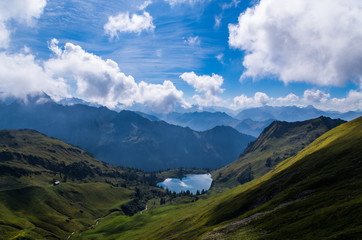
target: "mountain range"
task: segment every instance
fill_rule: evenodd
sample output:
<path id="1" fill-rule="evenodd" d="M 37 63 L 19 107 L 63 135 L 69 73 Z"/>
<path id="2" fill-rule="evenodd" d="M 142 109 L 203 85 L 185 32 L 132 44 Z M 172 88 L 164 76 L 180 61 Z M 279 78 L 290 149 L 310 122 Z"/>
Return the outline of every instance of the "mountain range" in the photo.
<path id="1" fill-rule="evenodd" d="M 38 97 L 28 98 L 26 103 L 17 101 L 7 104 L 0 104 L 0 129 L 33 129 L 66 142 L 80 147 L 93 154 L 97 159 L 118 165 L 131 167 L 149 171 L 180 167 L 193 168 L 205 168 L 216 169 L 233 161 L 245 148 L 250 141 L 255 139 L 251 136 L 242 134 L 229 126 L 219 126 L 204 132 L 198 132 L 186 127 L 175 126 L 162 121 L 152 121 L 132 111 L 115 112 L 103 107 L 94 107 L 77 104 L 70 106 L 58 105 L 43 95 L 42 99 Z"/>
<path id="2" fill-rule="evenodd" d="M 281 107 L 263 106 L 265 107 L 252 108 L 241 111 L 233 117 L 224 112 L 220 112 L 216 111 L 212 112 L 205 111 L 183 112 L 174 112 L 164 115 L 157 115 L 157 117 L 150 118 L 151 115 L 147 115 L 150 120 L 157 119 L 161 119 L 169 123 L 185 127 L 189 127 L 194 130 L 203 131 L 210 129 L 216 126 L 230 126 L 242 133 L 258 137 L 261 132 L 272 122 L 275 120 L 292 122 L 297 121 L 302 121 L 323 116 L 334 118 L 338 118 L 349 121 L 362 115 L 362 112 L 354 112 L 352 111 L 344 113 L 333 111 L 324 111 L 316 109 L 312 106 L 302 107 L 291 106 Z"/>
<path id="3" fill-rule="evenodd" d="M 358 117 L 362 115 L 362 113 L 357 111 L 351 111 L 343 113 L 335 111 L 324 111 L 317 109 L 310 105 L 306 107 L 288 106 L 279 107 L 267 106 L 246 109 L 239 112 L 235 117 L 240 120 L 249 119 L 256 121 L 264 121 L 270 119 L 275 119 L 275 120 L 292 122 L 297 121 L 302 121 L 318 117 L 323 116 L 334 118 L 338 118 L 349 121 Z"/>
<path id="4" fill-rule="evenodd" d="M 238 120 L 223 112 L 211 112 L 201 111 L 203 112 L 198 112 L 180 113 L 174 112 L 161 117 L 161 119 L 169 123 L 185 127 L 189 127 L 192 129 L 199 131 L 204 131 L 212 128 L 216 126 L 230 126 L 242 133 L 250 135 L 257 137 L 262 131 L 266 127 L 274 120 L 268 119 L 264 121 L 256 121 L 249 119 Z"/>
<path id="5" fill-rule="evenodd" d="M 249 144 L 240 158 L 229 166 L 213 172 L 216 179 L 209 194 L 194 196 L 173 194 L 154 186 L 156 182 L 166 177 L 187 171 L 182 169 L 157 173 L 146 173 L 133 169 L 111 165 L 94 159 L 91 154 L 78 147 L 62 142 L 33 130 L 0 130 L 0 239 L 188 239 L 283 239 L 287 237 L 291 239 L 359 239 L 362 234 L 362 191 L 361 144 L 362 138 L 362 117 L 346 123 L 340 120 L 321 117 L 313 120 L 292 123 L 276 121 L 266 128 L 257 140 Z M 245 183 L 239 182 L 243 161 L 248 156 L 266 156 L 276 152 L 282 156 L 286 153 L 290 154 L 287 158 L 269 162 L 272 166 L 265 166 L 266 162 L 262 159 L 257 160 L 262 168 L 255 171 L 254 178 Z M 216 193 L 224 173 L 238 182 L 236 187 Z"/>

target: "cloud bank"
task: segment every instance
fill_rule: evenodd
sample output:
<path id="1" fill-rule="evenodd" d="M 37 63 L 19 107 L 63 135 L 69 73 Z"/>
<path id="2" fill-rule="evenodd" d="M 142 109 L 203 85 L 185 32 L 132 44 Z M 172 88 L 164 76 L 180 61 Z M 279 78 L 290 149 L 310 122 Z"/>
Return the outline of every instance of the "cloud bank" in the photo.
<path id="1" fill-rule="evenodd" d="M 118 109 L 132 106 L 133 104 L 138 103 L 148 106 L 152 111 L 166 113 L 172 111 L 177 104 L 186 108 L 190 106 L 183 98 L 183 92 L 177 89 L 172 82 L 167 80 L 160 84 L 153 84 L 144 82 L 136 83 L 133 77 L 120 71 L 118 64 L 112 60 L 108 59 L 105 60 L 98 56 L 86 51 L 81 47 L 70 43 L 66 43 L 63 48 L 59 47 L 59 40 L 53 39 L 49 45 L 49 49 L 55 54 L 51 58 L 43 62 L 37 61 L 33 55 L 29 53 L 8 54 L 0 51 L 0 88 L 3 96 L 9 95 L 25 99 L 28 94 L 38 93 L 42 91 L 48 94 L 55 100 L 59 100 L 65 97 L 73 97 L 80 98 L 88 102 L 100 104 L 108 107 L 112 109 Z"/>
<path id="2" fill-rule="evenodd" d="M 4 95 L 11 95 L 16 97 L 25 99 L 27 94 L 37 92 L 43 91 L 49 94 L 54 98 L 57 99 L 61 97 L 69 96 L 68 91 L 68 87 L 64 80 L 60 78 L 59 79 L 53 78 L 52 74 L 45 71 L 41 64 L 36 61 L 34 55 L 27 53 L 8 54 L 1 51 L 0 56 L 0 88 Z"/>
<path id="3" fill-rule="evenodd" d="M 322 0 L 314 1 L 296 0 L 292 1 L 286 0 L 262 0 L 254 7 L 248 9 L 238 17 L 238 24 L 229 24 L 229 45 L 233 48 L 244 50 L 246 54 L 243 64 L 246 69 L 241 78 L 261 78 L 273 74 L 285 83 L 296 82 L 306 82 L 319 85 L 343 86 L 349 80 L 357 81 L 362 78 L 362 2 L 358 0 L 341 1 L 337 0 Z"/>

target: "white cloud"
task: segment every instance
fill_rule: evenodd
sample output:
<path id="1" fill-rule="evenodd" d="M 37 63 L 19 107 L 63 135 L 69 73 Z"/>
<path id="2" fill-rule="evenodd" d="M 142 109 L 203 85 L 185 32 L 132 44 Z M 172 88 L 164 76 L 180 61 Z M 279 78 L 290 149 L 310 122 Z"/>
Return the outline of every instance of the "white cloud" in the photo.
<path id="1" fill-rule="evenodd" d="M 139 10 L 143 10 L 147 8 L 151 3 L 152 5 L 152 1 L 148 0 L 146 1 L 138 7 Z"/>
<path id="2" fill-rule="evenodd" d="M 216 56 L 216 57 L 219 62 L 223 64 L 224 64 L 223 57 L 224 59 L 224 55 L 225 54 L 221 53 Z"/>
<path id="3" fill-rule="evenodd" d="M 262 0 L 254 8 L 250 8 L 240 15 L 237 24 L 229 24 L 229 45 L 234 48 L 245 50 L 246 55 L 244 59 L 243 64 L 246 70 L 241 77 L 259 78 L 270 74 L 279 77 L 284 83 L 295 82 L 307 82 L 322 85 L 331 85 L 340 86 L 352 79 L 356 80 L 362 77 L 362 2 L 358 0 L 341 1 L 337 0 L 324 0 L 314 1 L 296 0 L 292 1 L 286 0 Z"/>
<path id="4" fill-rule="evenodd" d="M 196 37 L 188 37 L 188 38 L 184 40 L 184 43 L 191 46 L 198 46 L 202 43 L 201 42 L 198 36 L 194 36 Z"/>
<path id="5" fill-rule="evenodd" d="M 52 75 L 66 80 L 69 86 L 73 86 L 72 90 L 75 92 L 74 96 L 89 102 L 96 103 L 106 106 L 113 109 L 127 106 L 131 106 L 135 103 L 140 103 L 150 107 L 154 112 L 168 112 L 173 110 L 174 106 L 178 103 L 187 108 L 188 104 L 183 98 L 183 92 L 176 89 L 172 82 L 164 80 L 163 84 L 149 84 L 142 81 L 138 85 L 132 76 L 128 76 L 121 72 L 117 63 L 109 59 L 104 60 L 100 57 L 86 51 L 79 46 L 70 43 L 66 43 L 64 49 L 59 48 L 57 40 L 53 39 L 50 44 L 49 48 L 55 53 L 55 56 L 44 63 L 46 71 Z"/>
<path id="6" fill-rule="evenodd" d="M 255 97 L 247 97 L 247 96 L 243 94 L 234 98 L 233 102 L 234 103 L 230 106 L 234 109 L 249 108 L 254 107 L 258 107 L 266 105 L 270 100 L 270 99 L 267 94 L 266 94 L 262 92 L 256 92 L 254 96 Z"/>
<path id="7" fill-rule="evenodd" d="M 0 22 L 0 49 L 3 48 L 7 48 L 9 44 L 10 40 L 10 31 L 8 30 L 3 22 Z"/>
<path id="8" fill-rule="evenodd" d="M 182 107 L 189 108 L 190 106 L 183 98 L 183 92 L 177 89 L 171 81 L 165 80 L 162 85 L 158 84 L 151 84 L 141 81 L 139 84 L 139 99 L 137 102 L 144 104 L 149 107 L 150 107 L 153 112 L 158 112 L 167 113 L 173 111 L 177 103 L 181 103 Z"/>
<path id="9" fill-rule="evenodd" d="M 8 54 L 2 52 L 0 55 L 0 91 L 5 95 L 9 95 L 24 99 L 29 94 L 42 92 L 45 92 L 55 99 L 61 97 L 68 96 L 67 89 L 69 88 L 62 78 L 55 79 L 48 73 L 42 67 L 35 59 L 33 55 L 28 53 Z"/>
<path id="10" fill-rule="evenodd" d="M 8 20 L 14 20 L 21 23 L 25 22 L 25 23 L 29 25 L 33 24 L 34 19 L 39 18 L 43 11 L 46 4 L 46 0 L 12 0 L 10 1 L 0 1 L 0 48 L 7 48 L 9 44 L 10 40 L 10 34 L 11 32 L 6 25 Z"/>
<path id="11" fill-rule="evenodd" d="M 299 100 L 299 97 L 293 93 L 291 93 L 284 97 L 281 97 L 277 98 L 277 102 L 278 100 L 281 104 L 286 105 L 290 105 Z"/>
<path id="12" fill-rule="evenodd" d="M 329 92 L 328 94 L 327 94 L 319 90 L 305 90 L 304 93 L 304 98 L 303 100 L 307 102 L 315 103 L 326 102 L 330 96 Z"/>
<path id="13" fill-rule="evenodd" d="M 53 38 L 49 44 L 48 43 L 48 47 L 56 56 L 60 57 L 61 56 L 63 52 L 62 49 L 60 49 L 58 45 L 59 43 L 59 41 L 58 40 L 54 38 L 54 40 Z"/>
<path id="14" fill-rule="evenodd" d="M 76 84 L 76 94 L 83 99 L 90 102 L 95 102 L 112 108 L 116 107 L 119 102 L 127 106 L 132 105 L 133 102 L 132 95 L 136 94 L 137 90 L 137 85 L 132 76 L 127 76 L 119 70 L 118 64 L 109 59 L 105 60 L 91 53 L 87 52 L 80 47 L 71 43 L 66 43 L 63 52 L 59 47 L 55 46 L 56 40 L 52 40 L 50 48 L 56 55 L 55 57 L 48 60 L 45 64 L 45 68 L 56 76 L 58 77 L 62 77 L 68 80 L 68 84 Z"/>
<path id="15" fill-rule="evenodd" d="M 170 6 L 173 6 L 179 4 L 187 3 L 192 5 L 198 3 L 202 3 L 210 0 L 163 0 L 166 2 L 170 4 Z"/>
<path id="16" fill-rule="evenodd" d="M 216 74 L 212 74 L 212 76 L 204 75 L 198 76 L 193 72 L 187 72 L 180 75 L 181 80 L 182 79 L 195 89 L 197 93 L 202 93 L 202 95 L 194 95 L 193 98 L 199 106 L 212 106 L 217 105 L 221 102 L 221 98 L 217 95 L 225 91 L 221 87 L 223 83 L 223 77 Z"/>
<path id="17" fill-rule="evenodd" d="M 134 33 L 140 34 L 143 31 L 152 31 L 155 27 L 153 24 L 153 19 L 151 15 L 147 12 L 145 10 L 142 15 L 132 14 L 132 17 L 128 12 L 124 13 L 121 13 L 116 16 L 109 16 L 108 21 L 104 26 L 105 33 L 111 37 L 118 37 L 118 32 L 123 33 L 121 32 Z"/>
<path id="18" fill-rule="evenodd" d="M 181 75 L 180 78 L 187 82 L 190 85 L 195 88 L 197 92 L 209 92 L 215 95 L 224 91 L 225 90 L 220 87 L 223 83 L 223 77 L 216 74 L 212 74 L 212 76 L 204 75 L 198 76 L 193 72 L 186 72 Z"/>
<path id="19" fill-rule="evenodd" d="M 231 0 L 231 2 L 229 3 L 224 3 L 222 6 L 222 8 L 223 10 L 228 9 L 234 7 L 236 8 L 241 1 L 239 0 Z"/>
<path id="20" fill-rule="evenodd" d="M 325 106 L 325 109 L 332 110 L 338 110 L 342 112 L 351 111 L 362 110 L 362 93 L 354 90 L 350 90 L 346 98 L 332 98 L 327 106 Z"/>
<path id="21" fill-rule="evenodd" d="M 215 15 L 214 17 L 215 21 L 214 28 L 217 29 L 220 27 L 222 18 L 222 17 L 221 13 L 220 15 Z"/>

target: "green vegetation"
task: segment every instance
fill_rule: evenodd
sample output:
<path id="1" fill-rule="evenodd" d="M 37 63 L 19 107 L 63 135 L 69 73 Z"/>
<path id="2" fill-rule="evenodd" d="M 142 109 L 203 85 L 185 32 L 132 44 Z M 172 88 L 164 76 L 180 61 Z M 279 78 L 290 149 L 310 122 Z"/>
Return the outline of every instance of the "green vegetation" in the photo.
<path id="1" fill-rule="evenodd" d="M 249 144 L 242 155 L 234 162 L 220 169 L 213 172 L 212 175 L 215 180 L 213 191 L 221 192 L 226 188 L 231 188 L 252 180 L 252 179 L 261 177 L 282 161 L 294 155 L 324 133 L 333 128 L 345 122 L 341 120 L 336 120 L 324 117 L 320 117 L 318 118 L 301 122 L 285 122 L 275 121 L 263 131 L 255 141 Z"/>
<path id="2" fill-rule="evenodd" d="M 65 239 L 74 232 L 85 230 L 95 224 L 96 219 L 115 213 L 132 215 L 145 206 L 144 202 L 155 197 L 167 195 L 166 191 L 152 186 L 156 181 L 156 174 L 147 174 L 133 169 L 114 166 L 94 159 L 90 154 L 79 148 L 49 137 L 32 130 L 0 130 L 0 239 Z M 137 199 L 137 203 L 125 213 L 124 206 Z M 58 185 L 54 184 L 59 181 Z"/>
<path id="3" fill-rule="evenodd" d="M 95 228 L 84 232 L 74 237 L 84 239 L 229 239 L 360 239 L 362 235 L 362 153 L 361 145 L 362 139 L 362 117 L 341 125 L 329 131 L 318 138 L 297 154 L 280 163 L 262 177 L 219 194 L 212 193 L 209 198 L 186 204 L 168 205 L 129 217 L 113 214 L 101 219 Z"/>
<path id="4" fill-rule="evenodd" d="M 195 196 L 187 194 L 177 196 L 169 192 L 150 186 L 161 178 L 168 177 L 179 177 L 190 172 L 184 169 L 171 170 L 159 173 L 145 173 L 131 169 L 117 167 L 97 161 L 87 153 L 78 148 L 29 130 L 0 131 L 0 169 L 4 169 L 0 174 L 0 239 L 250 239 L 360 239 L 362 235 L 362 152 L 360 145 L 362 138 L 362 117 L 341 125 L 325 133 L 295 155 L 282 161 L 263 176 L 252 179 L 256 175 L 251 164 L 244 166 L 235 178 L 246 183 L 219 194 L 214 191 Z M 255 144 L 250 146 L 248 154 L 259 149 Z M 52 185 L 56 179 L 62 182 L 58 185 Z M 270 145 L 279 138 L 271 138 Z M 278 149 L 288 148 L 282 144 Z M 74 171 L 80 171 L 75 175 Z"/>

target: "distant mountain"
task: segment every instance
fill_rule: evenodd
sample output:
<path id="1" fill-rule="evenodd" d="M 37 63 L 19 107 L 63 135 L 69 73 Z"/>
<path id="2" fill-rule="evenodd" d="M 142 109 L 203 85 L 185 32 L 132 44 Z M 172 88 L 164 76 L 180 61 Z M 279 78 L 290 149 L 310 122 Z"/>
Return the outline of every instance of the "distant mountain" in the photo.
<path id="1" fill-rule="evenodd" d="M 153 115 L 147 114 L 142 112 L 136 111 L 134 112 L 141 116 L 151 121 L 161 121 L 159 118 Z"/>
<path id="2" fill-rule="evenodd" d="M 61 140 L 80 147 L 91 153 L 99 160 L 123 166 L 128 166 L 148 171 L 181 167 L 194 168 L 218 168 L 232 162 L 254 138 L 227 127 L 222 127 L 203 132 L 197 132 L 187 128 L 171 125 L 162 121 L 151 121 L 131 111 L 114 112 L 104 107 L 99 108 L 82 105 L 63 106 L 52 102 L 47 102 L 43 104 L 37 104 L 35 100 L 26 104 L 17 102 L 8 105 L 4 104 L 0 106 L 0 129 L 20 129 L 25 128 L 34 129 Z M 222 148 L 216 143 L 215 138 L 225 143 Z"/>
<path id="3" fill-rule="evenodd" d="M 194 112 L 184 113 L 174 112 L 166 115 L 161 118 L 168 123 L 185 127 L 189 127 L 194 130 L 199 131 L 203 131 L 208 130 L 217 126 L 230 126 L 234 128 L 240 132 L 246 134 L 256 137 L 262 132 L 262 130 L 272 122 L 272 119 L 260 122 L 251 120 L 251 119 L 238 120 L 223 112 L 209 112 L 203 111 L 201 112 Z"/>
<path id="4" fill-rule="evenodd" d="M 276 165 L 282 161 L 294 155 L 327 131 L 345 122 L 345 121 L 338 119 L 337 120 L 326 117 L 319 117 L 319 118 L 298 122 L 290 122 L 274 121 L 265 129 L 255 141 L 251 142 L 238 159 L 227 166 L 215 171 L 213 174 L 214 179 L 216 179 L 216 185 L 231 187 L 250 181 L 255 178 L 261 177 Z"/>
<path id="5" fill-rule="evenodd" d="M 264 121 L 269 119 L 273 119 L 283 121 L 287 121 L 291 122 L 296 121 L 302 121 L 314 118 L 321 116 L 325 116 L 333 118 L 340 118 L 348 121 L 356 118 L 362 115 L 362 112 L 357 112 L 349 111 L 351 112 L 342 113 L 334 111 L 325 111 L 319 110 L 311 106 L 304 107 L 290 106 L 280 107 L 264 106 L 264 107 L 245 109 L 238 113 L 235 117 L 240 120 L 249 119 L 256 121 Z"/>
<path id="6" fill-rule="evenodd" d="M 167 115 L 162 119 L 171 124 L 173 124 L 186 127 L 186 126 L 198 131 L 203 131 L 208 130 L 216 126 L 235 126 L 241 121 L 235 119 L 223 112 L 208 112 L 204 111 L 202 112 L 198 112 L 182 113 L 174 112 Z"/>
<path id="7" fill-rule="evenodd" d="M 275 120 L 271 119 L 270 119 L 262 121 L 256 121 L 249 119 L 245 119 L 241 121 L 234 127 L 234 128 L 240 132 L 246 134 L 258 137 L 261 132 Z"/>

